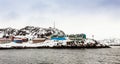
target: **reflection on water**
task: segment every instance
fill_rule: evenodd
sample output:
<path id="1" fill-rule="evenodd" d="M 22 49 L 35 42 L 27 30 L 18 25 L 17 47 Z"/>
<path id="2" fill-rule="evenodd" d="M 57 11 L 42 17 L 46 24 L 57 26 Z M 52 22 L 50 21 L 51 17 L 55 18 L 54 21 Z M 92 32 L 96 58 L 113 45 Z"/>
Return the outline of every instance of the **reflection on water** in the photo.
<path id="1" fill-rule="evenodd" d="M 100 49 L 18 49 L 4 50 L 0 50 L 0 64 L 119 64 L 120 62 L 120 48 L 104 48 Z"/>

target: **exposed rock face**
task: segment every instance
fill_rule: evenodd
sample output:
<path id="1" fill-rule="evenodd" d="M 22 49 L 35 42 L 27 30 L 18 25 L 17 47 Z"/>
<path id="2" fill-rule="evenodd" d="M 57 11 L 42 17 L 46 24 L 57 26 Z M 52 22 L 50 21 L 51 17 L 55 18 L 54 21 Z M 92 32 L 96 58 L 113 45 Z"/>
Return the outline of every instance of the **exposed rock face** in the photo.
<path id="1" fill-rule="evenodd" d="M 8 27 L 10 28 L 0 29 L 0 31 L 4 33 L 2 34 L 6 36 L 9 35 L 22 36 L 26 36 L 26 35 L 40 37 L 44 37 L 53 35 L 64 36 L 65 34 L 63 31 L 56 28 L 50 28 L 52 27 L 46 28 L 38 27 L 30 26 L 26 26 L 26 27 L 19 29 L 15 29 Z"/>

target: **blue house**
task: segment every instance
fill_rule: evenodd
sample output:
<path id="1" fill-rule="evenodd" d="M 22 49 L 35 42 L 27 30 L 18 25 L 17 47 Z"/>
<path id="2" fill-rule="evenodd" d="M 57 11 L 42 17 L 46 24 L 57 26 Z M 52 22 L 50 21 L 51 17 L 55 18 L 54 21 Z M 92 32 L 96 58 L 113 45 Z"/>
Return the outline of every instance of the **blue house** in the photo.
<path id="1" fill-rule="evenodd" d="M 62 40 L 66 40 L 66 38 L 64 37 L 52 37 L 51 40 L 56 40 L 57 41 Z"/>

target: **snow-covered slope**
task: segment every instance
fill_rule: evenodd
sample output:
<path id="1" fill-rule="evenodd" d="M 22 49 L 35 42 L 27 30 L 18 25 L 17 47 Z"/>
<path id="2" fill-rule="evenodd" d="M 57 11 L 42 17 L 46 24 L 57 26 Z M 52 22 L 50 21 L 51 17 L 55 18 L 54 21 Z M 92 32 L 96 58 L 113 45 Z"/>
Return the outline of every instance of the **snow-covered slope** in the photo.
<path id="1" fill-rule="evenodd" d="M 36 27 L 32 26 L 26 26 L 26 27 L 19 29 L 15 29 L 8 27 L 10 28 L 5 28 L 0 30 L 0 32 L 1 36 L 6 35 L 7 36 L 8 35 L 21 36 L 28 36 L 41 37 L 45 37 L 53 35 L 64 36 L 65 34 L 63 31 L 56 28 L 49 27 L 49 28 Z"/>
<path id="2" fill-rule="evenodd" d="M 100 40 L 101 43 L 105 43 L 109 45 L 120 45 L 120 39 L 116 38 L 112 38 L 114 39 L 108 39 Z"/>

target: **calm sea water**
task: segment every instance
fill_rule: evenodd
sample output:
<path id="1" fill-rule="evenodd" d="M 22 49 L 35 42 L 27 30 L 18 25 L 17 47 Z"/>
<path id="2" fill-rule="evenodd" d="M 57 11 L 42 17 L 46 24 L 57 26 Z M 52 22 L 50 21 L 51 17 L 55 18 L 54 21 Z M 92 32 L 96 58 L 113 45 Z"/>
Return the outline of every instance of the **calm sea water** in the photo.
<path id="1" fill-rule="evenodd" d="M 120 47 L 116 47 L 118 48 L 110 48 L 94 49 L 16 49 L 4 50 L 0 50 L 0 64 L 120 64 Z"/>

